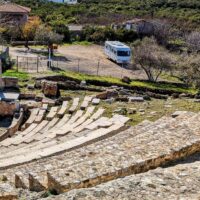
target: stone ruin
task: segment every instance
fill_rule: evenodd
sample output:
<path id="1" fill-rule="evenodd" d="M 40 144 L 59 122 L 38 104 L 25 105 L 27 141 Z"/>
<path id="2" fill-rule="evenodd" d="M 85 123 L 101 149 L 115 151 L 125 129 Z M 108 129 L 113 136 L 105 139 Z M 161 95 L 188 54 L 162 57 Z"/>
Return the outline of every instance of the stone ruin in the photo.
<path id="1" fill-rule="evenodd" d="M 1 140 L 7 137 L 9 137 L 17 131 L 22 121 L 23 115 L 23 110 L 20 109 L 19 99 L 18 84 L 18 79 L 14 77 L 2 77 L 0 76 L 0 117 L 2 122 L 2 118 L 5 121 L 10 121 L 5 119 L 12 119 L 12 122 L 7 124 L 9 124 L 9 127 L 4 130 L 0 130 L 0 138 Z M 0 75 L 1 75 L 1 70 L 0 71 Z M 5 126 L 7 126 L 6 123 Z"/>
<path id="2" fill-rule="evenodd" d="M 100 102 L 105 96 L 109 96 L 112 93 L 108 92 L 95 97 L 93 96 L 86 96 L 81 99 L 76 97 L 70 100 L 65 100 L 59 105 L 50 104 L 43 101 L 39 102 L 38 106 L 32 107 L 29 117 L 25 120 L 19 116 L 20 125 L 1 135 L 0 140 L 0 199 L 8 200 L 19 199 L 26 199 L 30 200 L 37 199 L 57 200 L 86 199 L 103 199 L 107 200 L 114 199 L 118 200 L 127 199 L 199 199 L 200 171 L 199 153 L 200 151 L 200 113 L 186 112 L 177 112 L 170 116 L 161 118 L 155 122 L 145 121 L 133 127 L 128 126 L 129 118 L 119 114 L 113 114 L 111 117 L 105 116 L 105 109 L 101 106 Z M 23 117 L 23 110 L 18 114 Z"/>

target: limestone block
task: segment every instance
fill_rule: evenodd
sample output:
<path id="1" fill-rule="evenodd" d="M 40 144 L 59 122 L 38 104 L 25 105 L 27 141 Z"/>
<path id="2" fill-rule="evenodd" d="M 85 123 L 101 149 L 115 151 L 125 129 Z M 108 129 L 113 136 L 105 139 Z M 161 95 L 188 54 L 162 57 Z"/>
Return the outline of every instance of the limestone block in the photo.
<path id="1" fill-rule="evenodd" d="M 42 91 L 46 97 L 58 97 L 59 95 L 59 93 L 58 84 L 55 82 L 43 80 L 42 83 Z"/>

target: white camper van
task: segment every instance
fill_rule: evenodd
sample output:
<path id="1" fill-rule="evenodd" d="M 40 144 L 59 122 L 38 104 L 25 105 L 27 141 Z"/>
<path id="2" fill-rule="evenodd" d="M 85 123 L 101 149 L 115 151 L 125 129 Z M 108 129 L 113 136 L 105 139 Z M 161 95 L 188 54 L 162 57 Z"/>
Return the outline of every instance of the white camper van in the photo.
<path id="1" fill-rule="evenodd" d="M 130 47 L 129 47 L 126 45 L 120 42 L 116 41 L 106 41 L 105 44 L 105 53 L 108 57 L 110 59 L 114 61 L 119 64 L 126 63 L 130 63 L 131 59 L 131 51 Z"/>

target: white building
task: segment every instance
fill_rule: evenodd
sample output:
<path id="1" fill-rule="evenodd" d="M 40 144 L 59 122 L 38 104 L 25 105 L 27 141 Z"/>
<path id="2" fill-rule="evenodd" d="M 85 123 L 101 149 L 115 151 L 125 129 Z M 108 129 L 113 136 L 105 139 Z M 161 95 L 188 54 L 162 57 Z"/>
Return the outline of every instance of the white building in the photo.
<path id="1" fill-rule="evenodd" d="M 48 0 L 50 1 L 58 3 L 62 3 L 71 4 L 76 4 L 77 2 L 77 0 Z"/>

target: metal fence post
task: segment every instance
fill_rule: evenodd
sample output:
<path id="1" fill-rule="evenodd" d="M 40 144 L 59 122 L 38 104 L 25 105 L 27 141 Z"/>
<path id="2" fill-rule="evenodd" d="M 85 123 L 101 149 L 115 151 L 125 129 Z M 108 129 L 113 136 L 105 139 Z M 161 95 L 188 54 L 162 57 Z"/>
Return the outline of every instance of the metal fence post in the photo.
<path id="1" fill-rule="evenodd" d="M 17 73 L 19 70 L 19 58 L 18 60 L 19 57 L 17 55 Z"/>
<path id="2" fill-rule="evenodd" d="M 37 57 L 37 74 L 39 71 L 39 57 Z"/>
<path id="3" fill-rule="evenodd" d="M 121 78 L 123 78 L 123 71 L 124 63 L 122 63 L 122 69 L 121 74 Z"/>
<path id="4" fill-rule="evenodd" d="M 29 60 L 27 56 L 27 71 L 28 73 L 29 65 Z"/>
<path id="5" fill-rule="evenodd" d="M 80 72 L 80 59 L 78 59 L 78 72 Z"/>
<path id="6" fill-rule="evenodd" d="M 97 77 L 99 75 L 99 71 L 100 63 L 100 59 L 98 60 L 97 71 Z"/>

